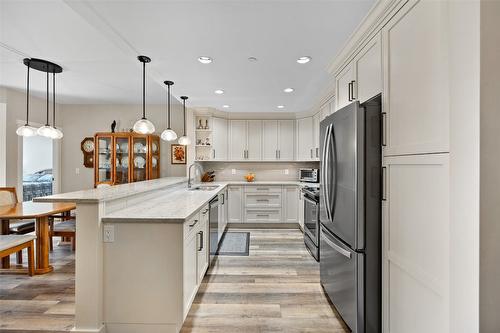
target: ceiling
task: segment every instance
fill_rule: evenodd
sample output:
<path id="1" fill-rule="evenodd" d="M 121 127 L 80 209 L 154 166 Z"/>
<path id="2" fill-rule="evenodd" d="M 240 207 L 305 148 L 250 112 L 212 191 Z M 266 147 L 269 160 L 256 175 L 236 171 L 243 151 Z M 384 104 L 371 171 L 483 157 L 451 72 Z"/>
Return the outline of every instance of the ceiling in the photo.
<path id="1" fill-rule="evenodd" d="M 136 57 L 141 54 L 147 55 L 153 59 L 147 66 L 147 102 L 153 104 L 165 103 L 165 91 L 164 80 L 174 80 L 173 96 L 188 95 L 188 106 L 223 108 L 224 103 L 231 106 L 224 111 L 243 112 L 299 112 L 308 110 L 316 103 L 332 80 L 327 71 L 328 65 L 373 4 L 373 0 L 321 1 L 250 0 L 140 1 L 72 1 L 68 0 L 36 1 L 0 0 L 0 85 L 17 89 L 25 89 L 26 67 L 21 63 L 24 57 L 43 58 L 60 64 L 65 71 L 57 76 L 58 102 L 69 104 L 141 104 L 141 66 Z M 45 77 L 42 72 L 32 73 L 31 88 L 35 95 L 45 96 Z M 215 60 L 206 66 L 197 61 L 198 56 L 210 56 Z M 299 56 L 312 56 L 312 62 L 301 65 L 295 61 Z M 296 89 L 293 93 L 282 92 L 287 86 Z M 213 92 L 218 88 L 226 92 L 220 96 Z M 248 57 L 257 57 L 257 62 L 249 62 Z M 279 110 L 276 105 L 285 105 Z"/>

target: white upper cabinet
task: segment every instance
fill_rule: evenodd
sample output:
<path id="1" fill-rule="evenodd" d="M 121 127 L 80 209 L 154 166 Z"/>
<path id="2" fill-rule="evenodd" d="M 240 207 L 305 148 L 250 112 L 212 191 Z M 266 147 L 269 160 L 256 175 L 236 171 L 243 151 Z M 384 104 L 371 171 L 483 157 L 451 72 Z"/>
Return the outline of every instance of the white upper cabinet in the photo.
<path id="1" fill-rule="evenodd" d="M 221 118 L 217 118 L 213 117 L 212 120 L 212 126 L 213 130 L 212 137 L 212 160 L 228 160 L 228 123 L 226 119 Z"/>
<path id="2" fill-rule="evenodd" d="M 449 107 L 448 88 L 447 27 L 448 17 L 447 2 L 419 1 L 410 11 L 401 11 L 383 28 L 384 60 L 384 83 L 385 101 L 384 110 L 387 114 L 384 120 L 385 130 L 384 140 L 386 144 L 384 155 L 393 155 L 449 152 Z"/>
<path id="3" fill-rule="evenodd" d="M 355 58 L 356 74 L 357 79 L 353 85 L 354 95 L 353 97 L 361 103 L 366 101 L 382 92 L 382 60 L 381 39 L 381 35 L 380 33 L 373 38 L 368 43 Z"/>
<path id="4" fill-rule="evenodd" d="M 320 122 L 322 119 L 322 112 L 320 111 L 313 116 L 313 159 L 319 159 L 319 145 L 320 137 L 319 139 L 320 127 Z"/>
<path id="5" fill-rule="evenodd" d="M 354 74 L 355 69 L 353 65 L 350 64 L 344 68 L 336 77 L 336 105 L 337 103 L 336 110 L 340 109 L 352 102 L 352 96 L 351 98 L 352 91 L 351 87 L 353 82 L 355 79 L 355 72 Z"/>
<path id="6" fill-rule="evenodd" d="M 278 121 L 274 120 L 264 121 L 263 124 L 263 151 L 262 156 L 263 160 L 278 160 L 278 149 L 279 151 L 278 142 L 278 125 L 279 127 Z"/>
<path id="7" fill-rule="evenodd" d="M 382 92 L 382 59 L 381 38 L 380 33 L 369 41 L 355 57 L 336 77 L 336 110 L 340 109 L 352 102 L 357 101 L 362 103 Z"/>
<path id="8" fill-rule="evenodd" d="M 297 134 L 296 138 L 297 146 L 297 160 L 313 160 L 315 155 L 314 156 L 313 141 L 313 117 L 306 117 L 308 118 L 297 119 Z"/>
<path id="9" fill-rule="evenodd" d="M 246 150 L 247 144 L 246 145 L 247 137 L 247 122 L 244 120 L 230 120 L 229 155 L 230 160 L 242 160 L 246 159 L 247 154 Z"/>
<path id="10" fill-rule="evenodd" d="M 253 160 L 258 161 L 262 159 L 262 120 L 248 120 L 247 123 L 247 155 L 246 160 Z"/>
<path id="11" fill-rule="evenodd" d="M 279 126 L 278 147 L 278 160 L 294 160 L 294 156 L 295 148 L 294 144 L 295 142 L 295 120 L 281 120 L 277 122 Z M 268 145 L 266 141 L 264 141 L 264 145 Z"/>

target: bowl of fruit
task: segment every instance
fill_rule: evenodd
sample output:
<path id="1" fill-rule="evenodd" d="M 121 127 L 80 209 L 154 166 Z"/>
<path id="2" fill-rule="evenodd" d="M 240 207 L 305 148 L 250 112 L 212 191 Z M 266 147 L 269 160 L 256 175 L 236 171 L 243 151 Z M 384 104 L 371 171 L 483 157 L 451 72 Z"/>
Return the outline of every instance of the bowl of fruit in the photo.
<path id="1" fill-rule="evenodd" d="M 253 173 L 249 173 L 244 176 L 247 182 L 253 182 L 255 178 L 255 174 Z"/>

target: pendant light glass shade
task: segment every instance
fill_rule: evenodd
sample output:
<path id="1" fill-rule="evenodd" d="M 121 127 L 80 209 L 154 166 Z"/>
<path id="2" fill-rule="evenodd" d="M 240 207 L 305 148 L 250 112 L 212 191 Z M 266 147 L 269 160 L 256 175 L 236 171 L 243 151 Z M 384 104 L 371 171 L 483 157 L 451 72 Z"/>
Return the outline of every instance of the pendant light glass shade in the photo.
<path id="1" fill-rule="evenodd" d="M 133 131 L 140 134 L 151 134 L 155 132 L 155 127 L 153 123 L 151 121 L 147 120 L 145 113 L 145 64 L 150 62 L 151 60 L 149 57 L 145 56 L 140 56 L 139 55 L 138 60 L 143 63 L 143 107 L 142 118 L 137 121 L 136 122 L 133 127 Z"/>
<path id="2" fill-rule="evenodd" d="M 27 124 L 20 126 L 18 129 L 17 127 L 16 133 L 17 135 L 22 136 L 29 137 L 38 135 L 37 134 L 37 129 Z"/>
<path id="3" fill-rule="evenodd" d="M 182 96 L 180 97 L 183 101 L 183 115 L 184 125 L 183 136 L 180 137 L 178 141 L 179 144 L 182 145 L 186 146 L 191 144 L 191 140 L 186 134 L 186 100 L 189 98 L 186 96 Z"/>
<path id="4" fill-rule="evenodd" d="M 26 121 L 25 125 L 21 126 L 16 130 L 16 134 L 19 136 L 31 137 L 37 135 L 37 130 L 36 128 L 29 125 L 29 89 L 30 71 L 29 60 L 27 63 L 27 82 L 26 97 L 27 95 L 26 102 Z"/>
<path id="5" fill-rule="evenodd" d="M 165 141 L 173 141 L 177 139 L 177 133 L 173 130 L 171 129 L 170 120 L 170 87 L 175 83 L 171 81 L 164 81 L 164 82 L 167 86 L 167 129 L 164 130 L 161 134 L 161 139 Z"/>
<path id="6" fill-rule="evenodd" d="M 136 121 L 133 127 L 133 131 L 137 133 L 144 134 L 151 134 L 155 132 L 155 127 L 153 123 L 145 118 Z"/>

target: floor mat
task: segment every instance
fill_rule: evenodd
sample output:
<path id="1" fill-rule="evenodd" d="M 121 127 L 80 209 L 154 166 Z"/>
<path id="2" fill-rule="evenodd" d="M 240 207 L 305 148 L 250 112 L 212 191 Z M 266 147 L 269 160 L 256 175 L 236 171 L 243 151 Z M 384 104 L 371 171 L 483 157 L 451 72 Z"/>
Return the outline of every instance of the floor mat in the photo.
<path id="1" fill-rule="evenodd" d="M 223 237 L 220 244 L 217 254 L 225 256 L 249 256 L 250 232 L 226 232 Z"/>

